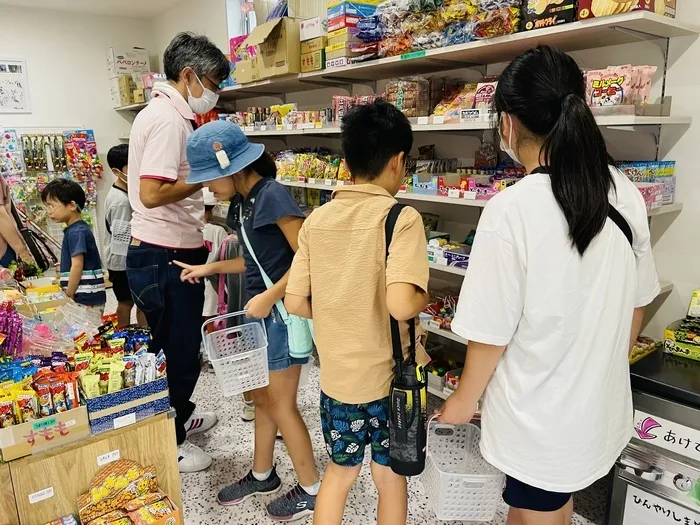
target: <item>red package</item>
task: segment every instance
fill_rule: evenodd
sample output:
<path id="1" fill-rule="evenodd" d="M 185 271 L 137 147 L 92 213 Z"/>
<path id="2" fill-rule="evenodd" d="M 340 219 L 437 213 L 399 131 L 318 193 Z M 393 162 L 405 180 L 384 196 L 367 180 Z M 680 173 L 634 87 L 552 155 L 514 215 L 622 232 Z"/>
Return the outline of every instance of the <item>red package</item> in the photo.
<path id="1" fill-rule="evenodd" d="M 65 382 L 59 379 L 55 379 L 51 381 L 50 386 L 51 401 L 53 405 L 54 411 L 56 413 L 64 412 L 68 410 L 67 400 L 66 402 Z"/>
<path id="2" fill-rule="evenodd" d="M 39 411 L 40 417 L 45 417 L 50 416 L 53 412 L 53 408 L 51 390 L 49 382 L 45 380 L 38 381 L 35 381 L 34 388 L 37 393 L 38 397 Z"/>

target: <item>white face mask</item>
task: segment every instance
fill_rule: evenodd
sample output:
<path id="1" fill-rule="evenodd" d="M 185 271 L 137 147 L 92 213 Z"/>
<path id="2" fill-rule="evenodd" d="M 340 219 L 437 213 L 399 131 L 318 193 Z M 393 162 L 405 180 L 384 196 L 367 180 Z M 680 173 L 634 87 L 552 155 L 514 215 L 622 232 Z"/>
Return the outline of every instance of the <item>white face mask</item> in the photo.
<path id="1" fill-rule="evenodd" d="M 204 91 L 201 97 L 197 98 L 192 95 L 188 86 L 186 86 L 188 94 L 188 104 L 194 113 L 202 115 L 207 113 L 215 107 L 220 96 L 204 86 L 199 78 L 193 70 L 195 77 Z"/>
<path id="2" fill-rule="evenodd" d="M 504 151 L 508 155 L 518 164 L 522 164 L 519 160 L 515 152 L 511 147 L 511 143 L 513 139 L 513 128 L 512 117 L 508 116 L 509 124 L 509 143 L 507 147 L 499 128 L 500 144 L 500 149 Z"/>

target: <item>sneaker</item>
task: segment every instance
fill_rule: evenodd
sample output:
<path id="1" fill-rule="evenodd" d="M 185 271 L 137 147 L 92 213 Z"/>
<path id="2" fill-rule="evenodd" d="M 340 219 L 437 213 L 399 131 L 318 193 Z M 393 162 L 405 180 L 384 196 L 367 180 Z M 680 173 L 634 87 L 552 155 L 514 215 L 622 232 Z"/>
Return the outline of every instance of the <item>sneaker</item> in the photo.
<path id="1" fill-rule="evenodd" d="M 244 422 L 250 422 L 254 421 L 256 416 L 256 412 L 255 405 L 250 405 L 244 402 L 244 406 L 241 417 Z"/>
<path id="2" fill-rule="evenodd" d="M 252 470 L 243 478 L 236 483 L 221 489 L 217 497 L 218 503 L 225 506 L 238 504 L 243 502 L 254 495 L 276 494 L 281 488 L 281 481 L 274 468 L 267 480 L 261 481 L 257 480 L 254 476 Z"/>
<path id="3" fill-rule="evenodd" d="M 309 495 L 298 483 L 291 491 L 268 504 L 267 509 L 268 514 L 273 521 L 288 522 L 297 520 L 314 513 L 316 496 Z"/>
<path id="4" fill-rule="evenodd" d="M 185 440 L 181 445 L 178 446 L 178 458 L 179 472 L 184 473 L 192 473 L 201 471 L 206 469 L 212 464 L 212 457 L 197 446 Z"/>
<path id="5" fill-rule="evenodd" d="M 212 412 L 196 413 L 193 413 L 185 424 L 185 429 L 188 436 L 197 434 L 208 431 L 210 429 L 215 426 L 218 420 L 216 414 Z"/>

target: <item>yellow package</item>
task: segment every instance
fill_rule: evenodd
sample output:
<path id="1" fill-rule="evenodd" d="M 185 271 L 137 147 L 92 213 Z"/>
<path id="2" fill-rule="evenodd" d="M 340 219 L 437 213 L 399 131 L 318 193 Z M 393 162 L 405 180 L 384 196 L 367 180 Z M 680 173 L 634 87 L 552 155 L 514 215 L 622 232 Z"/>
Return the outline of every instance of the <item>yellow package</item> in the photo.
<path id="1" fill-rule="evenodd" d="M 0 429 L 5 428 L 12 426 L 16 424 L 14 413 L 14 403 L 13 396 L 8 393 L 6 394 L 0 395 Z"/>
<path id="2" fill-rule="evenodd" d="M 123 378 L 122 374 L 125 369 L 125 365 L 123 361 L 115 361 L 117 360 L 111 362 L 109 370 L 108 387 L 108 393 L 113 393 L 119 391 L 123 388 Z"/>
<path id="3" fill-rule="evenodd" d="M 99 379 L 100 379 L 98 374 L 82 373 L 80 377 L 80 382 L 83 393 L 87 399 L 91 399 L 100 396 Z"/>

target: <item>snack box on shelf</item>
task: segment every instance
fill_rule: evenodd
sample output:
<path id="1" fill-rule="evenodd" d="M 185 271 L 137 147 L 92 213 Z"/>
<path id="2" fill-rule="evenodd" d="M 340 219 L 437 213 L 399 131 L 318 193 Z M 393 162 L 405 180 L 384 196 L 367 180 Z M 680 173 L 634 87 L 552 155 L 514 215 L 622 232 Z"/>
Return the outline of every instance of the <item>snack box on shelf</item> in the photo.
<path id="1" fill-rule="evenodd" d="M 663 205 L 663 201 L 664 185 L 660 183 L 634 183 L 644 198 L 645 204 L 648 211 L 659 208 Z"/>
<path id="2" fill-rule="evenodd" d="M 577 17 L 576 3 L 571 0 L 549 0 L 548 2 L 544 1 L 540 1 L 536 3 L 528 2 L 523 2 L 523 9 L 522 18 L 524 30 L 529 30 L 550 27 L 575 21 Z"/>
<path id="3" fill-rule="evenodd" d="M 166 375 L 156 380 L 132 387 L 86 400 L 91 433 L 96 434 L 124 427 L 162 412 L 167 412 L 170 407 L 167 378 Z"/>
<path id="4" fill-rule="evenodd" d="M 325 68 L 326 62 L 326 56 L 324 48 L 319 50 L 315 51 L 301 55 L 301 72 L 308 72 L 322 70 Z"/>
<path id="5" fill-rule="evenodd" d="M 90 429 L 87 409 L 84 405 L 77 408 L 6 428 L 0 429 L 0 452 L 3 461 L 10 461 L 22 457 L 43 452 L 50 449 L 83 439 L 90 435 Z"/>
<path id="6" fill-rule="evenodd" d="M 299 24 L 295 19 L 286 17 L 276 19 L 258 26 L 251 32 L 245 42 L 245 46 L 255 46 L 257 56 L 237 62 L 233 78 L 239 83 L 246 83 L 261 79 L 265 79 L 288 74 L 301 72 L 301 64 Z"/>
<path id="7" fill-rule="evenodd" d="M 436 246 L 428 245 L 427 249 L 429 262 L 444 266 L 463 268 L 467 268 L 468 266 L 469 258 L 471 247 L 466 245 L 448 244 L 440 247 Z"/>
<path id="8" fill-rule="evenodd" d="M 348 15 L 343 15 L 328 20 L 328 31 L 331 32 L 341 29 L 349 27 L 356 27 L 358 22 L 363 17 Z"/>
<path id="9" fill-rule="evenodd" d="M 312 53 L 320 50 L 324 50 L 327 44 L 327 40 L 325 36 L 321 36 L 307 41 L 302 41 L 300 48 L 302 56 L 306 54 Z"/>
<path id="10" fill-rule="evenodd" d="M 301 21 L 299 25 L 300 29 L 300 41 L 306 41 L 324 36 L 327 31 L 327 20 L 318 16 L 316 17 Z"/>
<path id="11" fill-rule="evenodd" d="M 334 6 L 327 8 L 327 13 L 328 19 L 333 19 L 345 15 L 352 15 L 362 17 L 368 17 L 375 14 L 377 6 L 362 2 L 348 1 L 337 2 Z"/>
<path id="12" fill-rule="evenodd" d="M 145 49 L 135 47 L 125 51 L 118 51 L 111 47 L 106 50 L 106 59 L 108 72 L 111 77 L 116 77 L 123 74 L 142 73 L 146 73 L 150 71 L 150 61 L 148 51 Z"/>
<path id="13" fill-rule="evenodd" d="M 414 174 L 413 177 L 412 193 L 416 194 L 431 195 L 438 195 L 438 182 L 439 178 L 437 175 L 423 174 Z"/>
<path id="14" fill-rule="evenodd" d="M 327 35 L 327 41 L 326 45 L 331 46 L 340 43 L 348 43 L 359 42 L 356 36 L 359 32 L 358 28 L 352 27 L 346 27 L 332 32 Z"/>
<path id="15" fill-rule="evenodd" d="M 643 336 L 639 336 L 633 347 L 632 351 L 629 356 L 629 365 L 633 364 L 657 350 L 663 348 L 663 342 L 654 340 Z"/>
<path id="16" fill-rule="evenodd" d="M 689 317 L 683 320 L 679 320 L 672 323 L 666 328 L 665 332 L 664 351 L 667 353 L 700 361 L 700 319 Z"/>
<path id="17" fill-rule="evenodd" d="M 639 10 L 646 11 L 674 18 L 676 14 L 676 0 L 648 0 L 625 2 L 620 2 L 613 0 L 578 0 L 578 18 L 579 20 L 625 13 Z"/>
<path id="18" fill-rule="evenodd" d="M 438 177 L 438 195 L 448 197 L 463 198 L 465 192 L 475 192 L 476 187 L 474 180 L 459 174 L 446 174 Z"/>

